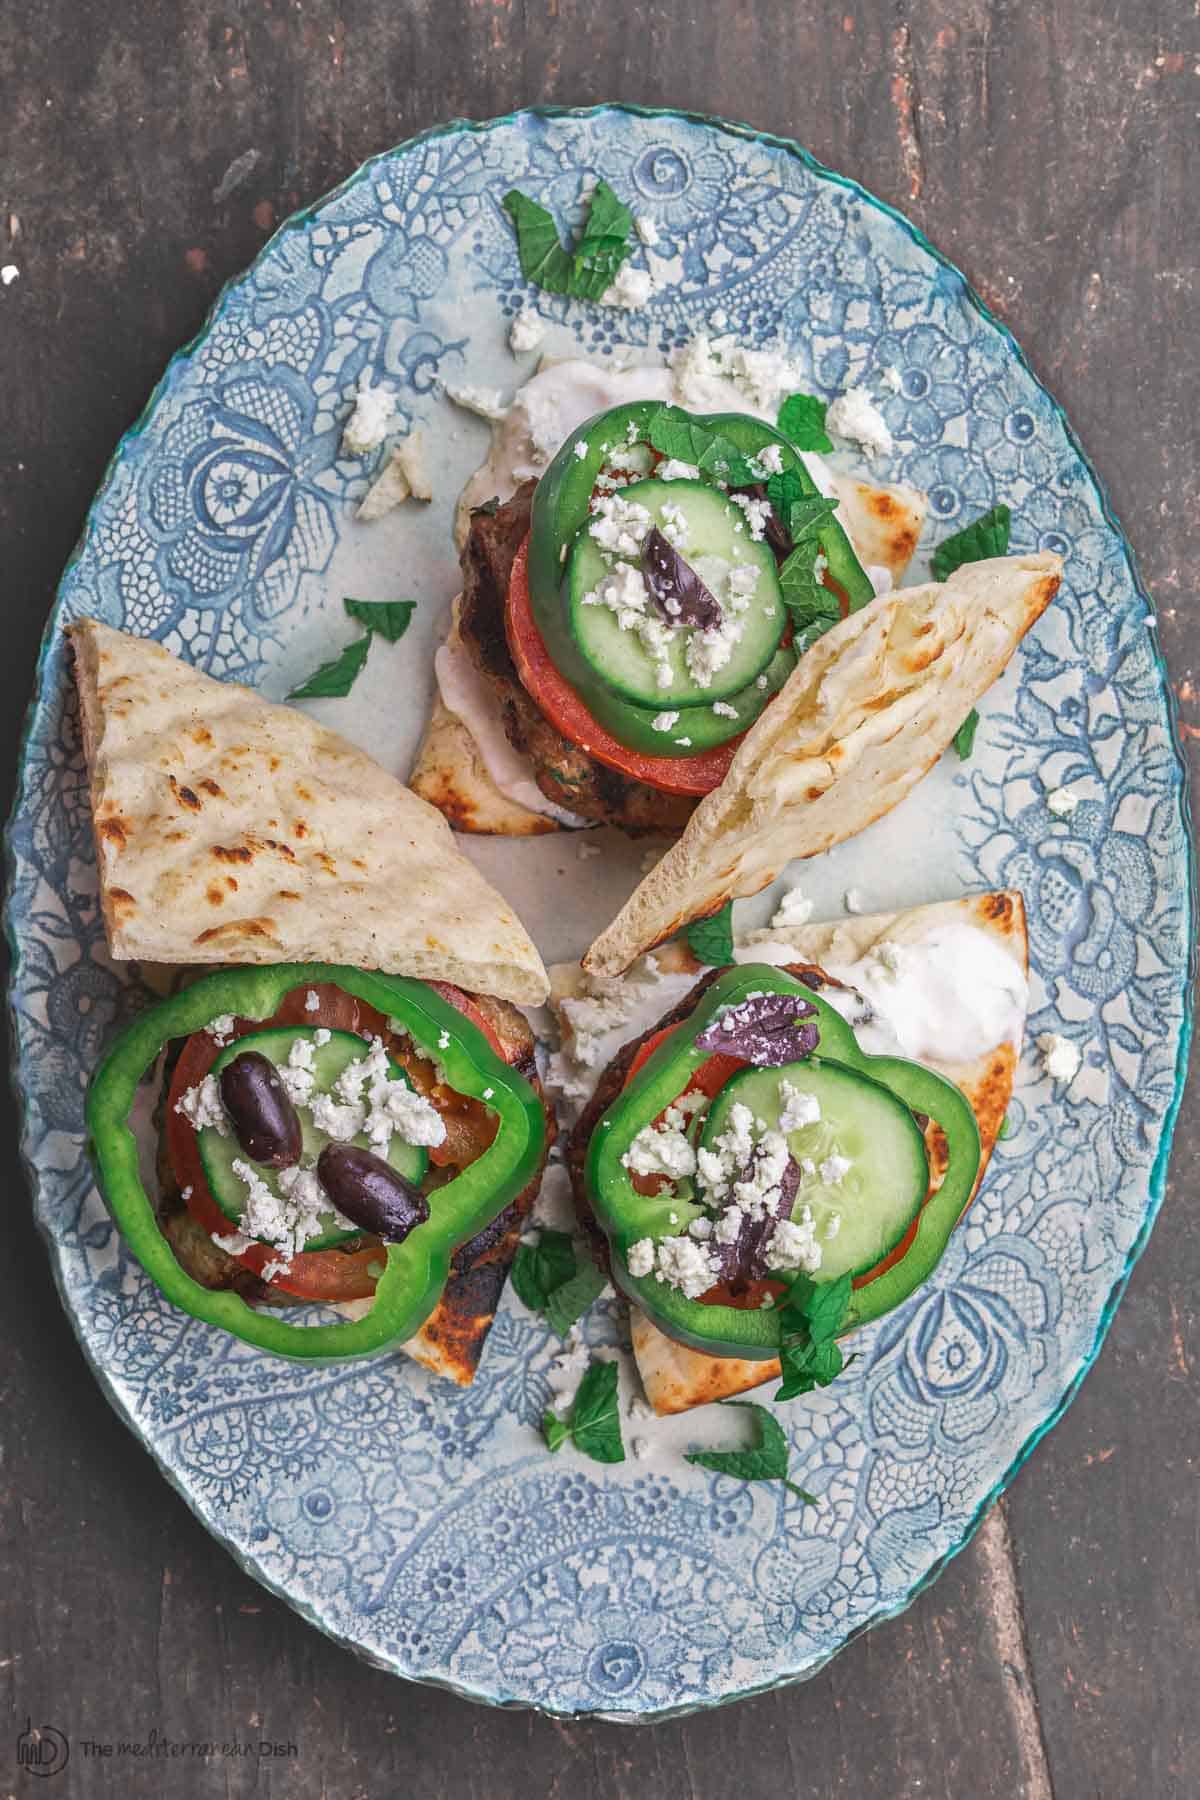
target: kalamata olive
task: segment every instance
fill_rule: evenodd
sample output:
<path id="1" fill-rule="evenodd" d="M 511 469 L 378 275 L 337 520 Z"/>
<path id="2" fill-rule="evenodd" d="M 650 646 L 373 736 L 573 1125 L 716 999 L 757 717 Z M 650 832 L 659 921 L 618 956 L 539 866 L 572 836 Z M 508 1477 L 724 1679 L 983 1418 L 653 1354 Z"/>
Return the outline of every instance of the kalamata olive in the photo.
<path id="1" fill-rule="evenodd" d="M 285 1090 L 276 1066 L 264 1054 L 245 1050 L 222 1069 L 219 1078 L 220 1097 L 231 1120 L 238 1143 L 252 1161 L 273 1168 L 291 1167 L 299 1161 L 302 1148 L 302 1127 L 296 1108 Z"/>
<path id="2" fill-rule="evenodd" d="M 429 1205 L 424 1195 L 383 1159 L 369 1150 L 332 1141 L 322 1149 L 316 1167 L 318 1179 L 336 1209 L 355 1224 L 391 1243 L 401 1243 L 416 1226 L 429 1219 Z"/>

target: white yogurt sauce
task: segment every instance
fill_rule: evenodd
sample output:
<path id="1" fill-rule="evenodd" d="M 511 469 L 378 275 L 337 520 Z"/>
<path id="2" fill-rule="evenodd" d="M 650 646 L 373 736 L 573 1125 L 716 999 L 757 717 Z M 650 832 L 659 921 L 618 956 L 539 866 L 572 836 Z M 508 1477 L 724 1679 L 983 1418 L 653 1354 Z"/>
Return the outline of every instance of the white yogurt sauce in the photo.
<path id="1" fill-rule="evenodd" d="M 861 994 L 875 1016 L 874 1021 L 856 1025 L 856 1037 L 867 1054 L 894 1053 L 897 1046 L 903 1055 L 919 1061 L 968 1062 L 1007 1042 L 1019 1047 L 1028 994 L 1027 979 L 1019 963 L 992 938 L 972 925 L 951 922 L 937 927 L 917 943 L 891 943 L 886 962 L 876 945 L 855 963 L 824 962 L 826 971 Z M 845 1004 L 834 989 L 821 995 L 841 1012 Z"/>
<path id="2" fill-rule="evenodd" d="M 531 761 L 511 744 L 505 731 L 499 701 L 487 680 L 460 641 L 444 643 L 435 653 L 434 667 L 440 693 L 445 706 L 460 719 L 472 737 L 492 783 L 513 803 L 575 829 L 589 823 L 546 797 L 533 779 Z"/>
<path id="3" fill-rule="evenodd" d="M 518 388 L 505 417 L 495 424 L 488 458 L 468 483 L 462 500 L 465 506 L 476 505 L 493 495 L 507 499 L 523 481 L 539 477 L 567 437 L 587 420 L 612 407 L 638 401 L 668 402 L 694 413 L 729 411 L 752 415 L 774 425 L 779 400 L 804 382 L 801 370 L 778 357 L 767 365 L 780 371 L 774 383 L 757 367 L 752 381 L 712 373 L 707 359 L 698 363 L 693 344 L 671 367 L 605 368 L 577 358 L 549 363 Z M 801 452 L 804 464 L 821 493 L 832 498 L 833 488 L 821 456 Z"/>
<path id="4" fill-rule="evenodd" d="M 932 929 L 917 942 L 881 940 L 856 961 L 844 962 L 825 952 L 818 959 L 823 969 L 854 992 L 824 989 L 820 997 L 846 1018 L 866 1054 L 902 1055 L 917 1061 L 967 1062 L 1008 1041 L 1019 1049 L 1028 996 L 1027 978 L 1019 962 L 986 933 L 960 922 L 949 922 Z M 735 946 L 735 960 L 784 966 L 802 955 L 795 944 L 764 937 Z"/>

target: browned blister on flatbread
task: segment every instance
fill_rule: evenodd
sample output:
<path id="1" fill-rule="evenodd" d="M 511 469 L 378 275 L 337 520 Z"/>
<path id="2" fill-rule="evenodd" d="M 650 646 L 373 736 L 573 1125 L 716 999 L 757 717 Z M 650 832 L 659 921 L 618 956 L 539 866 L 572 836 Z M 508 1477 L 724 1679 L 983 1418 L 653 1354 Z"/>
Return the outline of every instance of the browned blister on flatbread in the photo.
<path id="1" fill-rule="evenodd" d="M 320 960 L 449 982 L 523 1003 L 539 1003 L 548 988 L 541 958 L 511 908 L 458 851 L 444 818 L 356 747 L 294 708 L 270 703 L 251 690 L 206 676 L 154 644 L 86 618 L 71 625 L 105 926 L 114 958 L 179 965 Z"/>

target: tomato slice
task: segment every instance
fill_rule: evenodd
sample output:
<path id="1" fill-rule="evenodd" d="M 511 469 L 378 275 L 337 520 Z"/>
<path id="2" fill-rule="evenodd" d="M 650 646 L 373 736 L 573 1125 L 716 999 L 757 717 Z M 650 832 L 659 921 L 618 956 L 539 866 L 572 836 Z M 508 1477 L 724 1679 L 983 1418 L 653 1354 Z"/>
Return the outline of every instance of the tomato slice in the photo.
<path id="1" fill-rule="evenodd" d="M 742 737 L 735 738 L 709 751 L 682 758 L 658 757 L 630 749 L 621 743 L 597 721 L 551 659 L 533 615 L 527 577 L 528 537 L 516 555 L 510 579 L 506 617 L 507 639 L 521 681 L 551 724 L 595 759 L 626 776 L 666 792 L 701 796 L 713 790 L 724 780 Z"/>
<path id="2" fill-rule="evenodd" d="M 180 1096 L 207 1075 L 222 1048 L 204 1032 L 188 1039 L 176 1065 L 167 1100 L 166 1135 L 171 1165 L 192 1215 L 209 1235 L 228 1235 L 236 1228 L 214 1199 L 206 1179 L 195 1129 L 175 1108 Z M 287 1274 L 273 1275 L 270 1286 L 300 1299 L 331 1302 L 371 1298 L 385 1253 L 377 1239 L 355 1252 L 332 1250 L 297 1253 Z M 270 1021 L 236 1021 L 233 1034 L 240 1037 L 276 1025 L 322 1026 L 390 1040 L 385 1017 L 335 986 L 324 984 L 314 989 L 294 989 Z M 495 1121 L 482 1106 L 442 1089 L 422 1062 L 408 1073 L 444 1114 L 447 1126 L 447 1140 L 431 1152 L 431 1162 L 464 1165 L 485 1150 L 495 1131 Z M 464 991 L 448 983 L 429 983 L 482 1032 L 498 1055 L 505 1056 L 499 1039 L 479 1008 Z M 270 1246 L 255 1243 L 234 1259 L 257 1276 L 278 1255 Z M 394 1045 L 403 1062 L 411 1060 L 407 1046 Z M 315 1010 L 306 1005 L 309 992 L 315 992 L 319 1003 Z"/>

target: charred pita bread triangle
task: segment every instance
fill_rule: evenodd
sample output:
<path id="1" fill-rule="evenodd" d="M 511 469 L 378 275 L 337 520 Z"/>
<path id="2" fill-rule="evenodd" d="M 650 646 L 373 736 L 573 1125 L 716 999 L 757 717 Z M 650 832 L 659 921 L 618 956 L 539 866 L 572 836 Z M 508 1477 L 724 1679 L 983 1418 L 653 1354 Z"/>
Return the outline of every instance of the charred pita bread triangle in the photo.
<path id="1" fill-rule="evenodd" d="M 973 706 L 999 676 L 1021 639 L 1058 591 L 1062 564 L 1057 555 L 1041 553 L 985 560 L 961 567 L 946 581 L 885 595 L 845 618 L 816 642 L 743 739 L 724 782 L 701 801 L 685 829 L 583 958 L 585 969 L 600 976 L 617 975 L 644 951 L 734 898 L 757 894 L 790 862 L 823 852 L 856 834 L 897 805 L 943 753 Z"/>
<path id="2" fill-rule="evenodd" d="M 549 985 L 537 950 L 506 901 L 457 850 L 445 819 L 356 747 L 294 708 L 270 703 L 250 689 L 213 679 L 149 641 L 84 618 L 68 628 L 74 651 L 105 925 L 114 958 L 163 964 L 252 963 L 321 960 L 455 984 L 519 1003 L 539 1004 Z"/>

